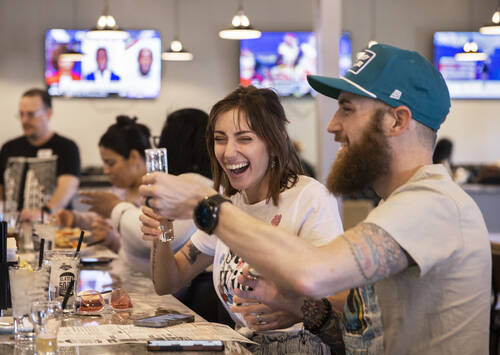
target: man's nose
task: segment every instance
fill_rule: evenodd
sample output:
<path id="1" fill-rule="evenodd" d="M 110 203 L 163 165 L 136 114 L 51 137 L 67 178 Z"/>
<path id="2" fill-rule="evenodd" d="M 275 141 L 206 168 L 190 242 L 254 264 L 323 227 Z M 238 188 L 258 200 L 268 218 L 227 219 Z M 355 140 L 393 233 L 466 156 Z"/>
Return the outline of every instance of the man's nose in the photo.
<path id="1" fill-rule="evenodd" d="M 337 116 L 337 114 L 334 114 L 328 124 L 327 129 L 328 132 L 333 134 L 339 131 L 341 128 L 340 122 Z"/>

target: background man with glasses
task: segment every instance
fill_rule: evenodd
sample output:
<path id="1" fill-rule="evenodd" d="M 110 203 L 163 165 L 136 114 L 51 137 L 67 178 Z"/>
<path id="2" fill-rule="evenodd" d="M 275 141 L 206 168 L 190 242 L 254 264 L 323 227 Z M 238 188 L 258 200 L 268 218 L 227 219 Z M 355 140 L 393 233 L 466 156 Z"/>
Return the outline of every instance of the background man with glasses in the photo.
<path id="1" fill-rule="evenodd" d="M 50 130 L 49 123 L 52 113 L 52 105 L 51 98 L 45 90 L 34 88 L 25 92 L 22 96 L 19 103 L 19 111 L 16 116 L 20 121 L 25 134 L 7 142 L 2 146 L 0 153 L 0 195 L 4 201 L 6 194 L 6 187 L 8 176 L 12 178 L 15 174 L 6 174 L 6 170 L 9 164 L 9 158 L 16 157 L 36 157 L 49 162 L 52 156 L 57 156 L 56 163 L 56 172 L 57 178 L 51 195 L 44 200 L 38 198 L 37 205 L 31 204 L 27 205 L 27 201 L 34 193 L 25 191 L 29 187 L 38 186 L 46 172 L 35 170 L 34 176 L 39 180 L 28 180 L 34 175 L 27 172 L 28 165 L 19 175 L 21 180 L 15 182 L 17 186 L 24 187 L 21 193 L 17 194 L 14 198 L 18 204 L 18 208 L 21 212 L 21 220 L 35 221 L 41 218 L 39 208 L 43 207 L 49 214 L 67 206 L 79 186 L 80 166 L 80 159 L 78 147 L 72 140 L 61 136 Z"/>

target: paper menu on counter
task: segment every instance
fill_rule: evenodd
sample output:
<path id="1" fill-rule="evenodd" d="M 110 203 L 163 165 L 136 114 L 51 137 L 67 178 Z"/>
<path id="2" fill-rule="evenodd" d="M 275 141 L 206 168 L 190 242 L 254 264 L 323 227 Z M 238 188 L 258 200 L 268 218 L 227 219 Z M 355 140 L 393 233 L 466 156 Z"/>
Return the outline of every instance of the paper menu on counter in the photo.
<path id="1" fill-rule="evenodd" d="M 143 343 L 149 340 L 157 339 L 174 340 L 216 340 L 254 343 L 226 325 L 206 322 L 196 322 L 194 323 L 186 323 L 174 326 L 162 328 L 155 328 L 139 327 L 132 325 L 118 325 L 110 324 L 94 326 L 81 327 L 83 326 L 65 327 L 60 328 L 58 334 L 58 346 L 62 347 L 66 346 L 105 345 L 112 345 L 126 343 Z"/>

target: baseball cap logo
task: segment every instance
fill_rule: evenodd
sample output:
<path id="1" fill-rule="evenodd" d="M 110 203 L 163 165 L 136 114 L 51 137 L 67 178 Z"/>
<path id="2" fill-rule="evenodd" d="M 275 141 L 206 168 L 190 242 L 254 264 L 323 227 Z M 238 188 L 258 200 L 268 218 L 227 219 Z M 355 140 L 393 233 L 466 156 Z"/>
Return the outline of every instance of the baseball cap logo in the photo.
<path id="1" fill-rule="evenodd" d="M 390 94 L 392 95 L 388 96 L 393 99 L 399 100 L 401 98 L 402 94 L 402 92 L 400 90 L 396 89 Z"/>
<path id="2" fill-rule="evenodd" d="M 353 65 L 348 71 L 354 74 L 357 74 L 363 70 L 373 58 L 375 58 L 376 54 L 373 51 L 366 49 L 363 51 L 358 53 L 356 57 L 356 61 Z"/>

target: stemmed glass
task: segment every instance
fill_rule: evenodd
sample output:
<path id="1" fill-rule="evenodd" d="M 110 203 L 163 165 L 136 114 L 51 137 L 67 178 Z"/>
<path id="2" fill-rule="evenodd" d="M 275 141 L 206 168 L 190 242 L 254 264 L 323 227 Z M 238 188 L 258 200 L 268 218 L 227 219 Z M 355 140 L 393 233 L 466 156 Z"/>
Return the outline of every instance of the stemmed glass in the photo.
<path id="1" fill-rule="evenodd" d="M 155 148 L 151 149 L 145 149 L 146 163 L 147 173 L 158 172 L 163 172 L 168 173 L 167 152 L 166 148 Z M 160 226 L 162 233 L 159 240 L 163 242 L 168 242 L 174 240 L 173 225 L 171 220 L 165 219 L 160 219 Z"/>

